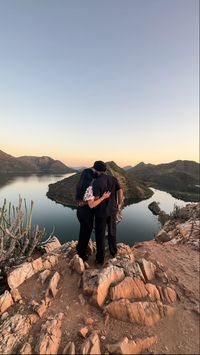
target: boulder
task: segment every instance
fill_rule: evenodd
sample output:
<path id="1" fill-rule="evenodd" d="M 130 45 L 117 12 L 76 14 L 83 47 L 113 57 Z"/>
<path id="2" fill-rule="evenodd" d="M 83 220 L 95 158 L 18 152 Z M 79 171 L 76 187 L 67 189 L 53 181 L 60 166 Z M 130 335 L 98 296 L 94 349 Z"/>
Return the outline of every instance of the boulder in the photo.
<path id="1" fill-rule="evenodd" d="M 111 302 L 106 308 L 109 314 L 114 318 L 127 322 L 140 324 L 144 325 L 151 326 L 157 322 L 162 318 L 168 315 L 173 314 L 174 310 L 171 306 L 165 305 L 158 301 L 157 303 L 153 302 L 136 302 L 132 303 L 126 299 L 122 299 L 120 300 Z"/>
<path id="2" fill-rule="evenodd" d="M 99 337 L 97 333 L 92 333 L 85 341 L 82 345 L 80 350 L 80 354 L 85 355 L 101 355 L 100 344 L 100 342 Z"/>
<path id="3" fill-rule="evenodd" d="M 14 303 L 11 295 L 9 291 L 6 290 L 0 297 L 0 315 L 1 315 Z"/>
<path id="4" fill-rule="evenodd" d="M 40 258 L 36 259 L 31 262 L 26 262 L 17 267 L 8 274 L 7 279 L 8 284 L 11 289 L 13 289 L 17 288 L 26 280 L 32 276 L 36 273 L 40 271 L 54 267 L 58 262 L 58 256 L 52 255 L 47 255 L 42 258 Z"/>
<path id="5" fill-rule="evenodd" d="M 57 286 L 60 279 L 60 274 L 57 272 L 55 272 L 51 278 L 49 282 L 49 283 L 48 287 L 46 291 L 46 295 L 47 297 L 50 293 L 53 297 L 55 297 L 58 291 Z"/>
<path id="6" fill-rule="evenodd" d="M 144 276 L 146 280 L 147 281 L 151 281 L 155 276 L 156 267 L 152 262 L 148 261 L 144 258 L 139 261 L 139 262 Z"/>
<path id="7" fill-rule="evenodd" d="M 61 243 L 60 242 L 56 236 L 53 236 L 53 237 L 49 239 L 46 243 L 43 243 L 40 247 L 44 252 L 48 253 L 60 247 L 61 247 Z"/>
<path id="8" fill-rule="evenodd" d="M 163 286 L 158 286 L 158 289 L 160 293 L 161 300 L 164 302 L 172 303 L 176 301 L 177 297 L 176 293 L 172 288 Z"/>
<path id="9" fill-rule="evenodd" d="M 122 298 L 132 299 L 143 298 L 147 296 L 147 290 L 146 290 L 144 282 L 141 280 L 136 278 L 126 277 L 125 279 L 115 286 L 110 288 L 110 297 L 112 300 L 116 300 Z"/>
<path id="10" fill-rule="evenodd" d="M 159 206 L 159 203 L 155 201 L 154 201 L 148 205 L 148 207 L 154 215 L 159 215 L 161 212 L 161 210 Z"/>
<path id="11" fill-rule="evenodd" d="M 151 301 L 155 301 L 160 300 L 160 294 L 158 288 L 154 285 L 150 283 L 147 283 L 145 286 L 146 289 L 148 293 L 148 296 Z"/>
<path id="12" fill-rule="evenodd" d="M 130 340 L 126 337 L 122 340 L 115 344 L 113 344 L 107 345 L 107 350 L 108 348 L 109 353 L 114 354 L 127 354 L 125 355 L 132 354 L 139 354 L 145 350 L 146 349 L 153 345 L 157 342 L 157 337 L 155 336 L 153 337 L 148 337 L 144 339 L 137 339 L 136 341 Z"/>
<path id="13" fill-rule="evenodd" d="M 108 293 L 108 290 L 111 284 L 114 283 L 120 282 L 125 276 L 123 269 L 112 265 L 109 266 L 101 270 L 86 270 L 83 275 L 83 291 L 88 294 L 92 296 L 92 300 L 93 300 L 95 304 L 99 305 L 100 307 L 103 306 L 103 305 Z"/>
<path id="14" fill-rule="evenodd" d="M 161 229 L 155 237 L 155 240 L 158 242 L 163 242 L 161 243 L 166 242 L 167 242 L 171 240 L 171 238 L 169 234 L 163 229 Z"/>
<path id="15" fill-rule="evenodd" d="M 84 272 L 85 268 L 83 260 L 76 254 L 70 262 L 70 267 L 78 273 L 81 274 Z"/>
<path id="16" fill-rule="evenodd" d="M 25 315 L 19 314 L 15 314 L 15 315 L 6 319 L 0 327 L 0 353 L 3 354 L 11 354 L 19 343 L 23 340 L 25 336 L 27 336 L 33 323 L 34 323 L 38 320 L 38 316 L 33 314 Z"/>
<path id="17" fill-rule="evenodd" d="M 61 325 L 64 314 L 60 313 L 53 317 L 49 317 L 47 321 L 42 325 L 40 335 L 35 349 L 36 353 L 41 354 L 57 354 L 59 346 L 60 346 L 61 338 Z"/>

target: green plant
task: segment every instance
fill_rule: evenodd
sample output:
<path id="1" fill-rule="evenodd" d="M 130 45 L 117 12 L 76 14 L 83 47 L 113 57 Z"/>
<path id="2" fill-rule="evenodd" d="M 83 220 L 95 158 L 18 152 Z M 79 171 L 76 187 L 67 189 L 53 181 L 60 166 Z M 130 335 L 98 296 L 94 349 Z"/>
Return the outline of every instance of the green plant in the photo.
<path id="1" fill-rule="evenodd" d="M 16 264 L 20 258 L 32 256 L 31 255 L 44 236 L 45 234 L 45 229 L 41 230 L 38 225 L 32 226 L 33 200 L 31 203 L 30 210 L 28 211 L 26 200 L 24 198 L 24 204 L 21 197 L 19 195 L 19 203 L 17 207 L 11 206 L 11 202 L 8 205 L 5 198 L 3 205 L 0 209 L 0 267 L 7 266 L 11 264 Z"/>

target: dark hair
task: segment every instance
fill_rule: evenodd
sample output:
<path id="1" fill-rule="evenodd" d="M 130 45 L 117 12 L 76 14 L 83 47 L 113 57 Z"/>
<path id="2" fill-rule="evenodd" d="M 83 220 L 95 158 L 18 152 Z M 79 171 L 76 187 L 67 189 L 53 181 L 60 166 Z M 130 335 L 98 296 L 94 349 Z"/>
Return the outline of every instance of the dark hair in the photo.
<path id="1" fill-rule="evenodd" d="M 85 169 L 82 173 L 80 177 L 80 179 L 76 187 L 76 200 L 83 200 L 84 195 L 86 190 L 90 185 L 92 181 L 95 177 L 95 175 L 92 169 Z"/>
<path id="2" fill-rule="evenodd" d="M 106 169 L 106 164 L 102 161 L 95 161 L 94 165 L 93 166 L 94 169 L 99 172 L 105 172 L 107 168 Z"/>

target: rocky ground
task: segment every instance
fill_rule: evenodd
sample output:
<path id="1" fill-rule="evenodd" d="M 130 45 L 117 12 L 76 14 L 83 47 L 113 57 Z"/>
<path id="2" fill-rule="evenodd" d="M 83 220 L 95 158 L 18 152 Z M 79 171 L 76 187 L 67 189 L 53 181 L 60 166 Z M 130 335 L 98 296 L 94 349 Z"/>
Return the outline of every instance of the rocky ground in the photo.
<path id="1" fill-rule="evenodd" d="M 199 271 L 200 263 L 198 246 L 199 234 L 197 229 L 199 216 L 197 205 L 188 207 L 188 213 L 185 219 L 168 221 L 155 240 L 137 244 L 132 247 L 122 244 L 118 244 L 118 254 L 116 258 L 111 259 L 107 250 L 104 266 L 97 266 L 94 261 L 95 257 L 95 243 L 91 242 L 89 246 L 90 256 L 88 262 L 84 263 L 76 254 L 76 242 L 72 241 L 61 246 L 54 240 L 52 247 L 48 245 L 43 256 L 28 261 L 9 271 L 7 277 L 9 288 L 0 297 L 0 354 L 58 354 L 140 354 L 199 354 L 199 328 L 200 324 L 199 295 Z"/>

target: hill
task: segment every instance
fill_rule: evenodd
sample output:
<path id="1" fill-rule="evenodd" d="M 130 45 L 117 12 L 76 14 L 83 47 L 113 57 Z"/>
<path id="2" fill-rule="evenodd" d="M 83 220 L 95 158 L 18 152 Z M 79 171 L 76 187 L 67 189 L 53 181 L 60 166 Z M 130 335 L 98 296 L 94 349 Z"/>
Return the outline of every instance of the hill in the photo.
<path id="1" fill-rule="evenodd" d="M 0 174 L 5 174 L 12 173 L 16 174 L 43 173 L 71 173 L 76 171 L 72 168 L 70 168 L 58 160 L 55 160 L 47 156 L 37 157 L 33 156 L 29 156 L 15 157 L 8 154 L 0 150 Z"/>
<path id="2" fill-rule="evenodd" d="M 199 178 L 200 166 L 197 162 L 184 160 L 178 160 L 170 163 L 154 165 L 155 164 L 146 164 L 142 162 L 138 164 L 134 167 L 128 170 L 128 173 L 144 182 L 145 182 L 152 186 L 152 187 L 159 188 L 171 193 L 175 197 L 180 198 L 186 201 L 199 201 L 199 188 L 195 185 L 199 185 Z"/>
<path id="3" fill-rule="evenodd" d="M 120 184 L 124 190 L 125 195 L 125 199 L 124 204 L 127 205 L 131 203 L 140 201 L 148 198 L 152 195 L 152 191 L 143 183 L 142 183 L 129 174 L 128 174 L 121 168 L 113 162 L 107 162 L 107 173 L 112 175 L 116 177 L 120 183 Z M 81 172 L 80 172 L 70 177 L 49 185 L 49 189 L 47 193 L 47 196 L 52 199 L 59 203 L 62 203 L 63 205 L 76 206 L 75 196 L 76 186 L 80 178 Z"/>

